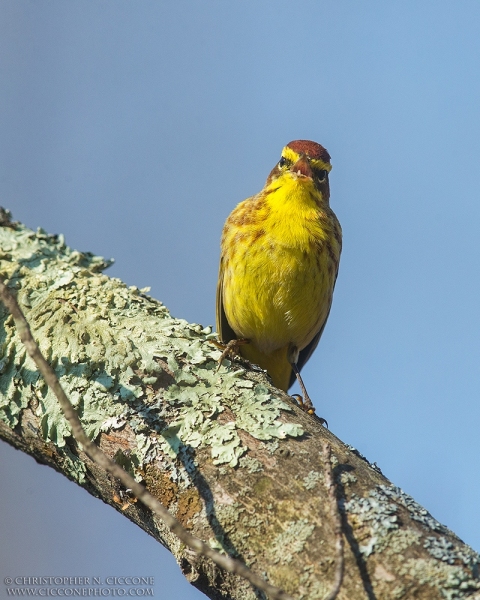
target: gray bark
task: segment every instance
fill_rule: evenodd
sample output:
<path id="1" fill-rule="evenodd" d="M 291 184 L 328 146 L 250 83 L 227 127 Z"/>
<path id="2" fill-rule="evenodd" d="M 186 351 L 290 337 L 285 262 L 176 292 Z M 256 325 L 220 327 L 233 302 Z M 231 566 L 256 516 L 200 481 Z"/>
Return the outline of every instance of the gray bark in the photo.
<path id="1" fill-rule="evenodd" d="M 226 361 L 216 373 L 219 351 L 211 341 L 215 337 L 209 329 L 172 318 L 164 306 L 141 291 L 101 273 L 108 263 L 101 258 L 71 250 L 61 238 L 12 223 L 4 212 L 0 229 L 0 273 L 16 293 L 38 343 L 73 402 L 91 439 L 147 487 L 193 534 L 239 559 L 297 598 L 324 598 L 335 577 L 335 533 L 322 461 L 322 442 L 327 439 L 332 450 L 336 490 L 345 541 L 345 576 L 339 599 L 480 599 L 479 556 L 381 474 L 379 470 L 321 426 L 317 419 L 302 412 L 288 396 L 271 386 L 265 374 L 244 363 Z M 0 438 L 56 469 L 121 512 L 167 547 L 174 555 L 188 580 L 211 598 L 253 599 L 265 597 L 236 576 L 220 572 L 209 560 L 193 555 L 158 521 L 85 456 L 74 441 L 52 393 L 46 387 L 19 340 L 11 318 L 2 305 L 0 309 Z"/>

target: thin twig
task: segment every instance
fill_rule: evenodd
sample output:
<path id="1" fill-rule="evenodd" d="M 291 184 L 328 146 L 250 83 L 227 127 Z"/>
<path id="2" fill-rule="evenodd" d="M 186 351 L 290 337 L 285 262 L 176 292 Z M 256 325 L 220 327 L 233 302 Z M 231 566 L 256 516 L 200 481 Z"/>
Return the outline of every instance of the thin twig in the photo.
<path id="1" fill-rule="evenodd" d="M 114 477 L 120 480 L 125 487 L 131 489 L 133 494 L 146 506 L 154 512 L 184 544 L 200 555 L 210 558 L 213 562 L 227 571 L 240 576 L 247 580 L 253 585 L 267 594 L 274 600 L 294 600 L 290 595 L 269 583 L 254 573 L 244 564 L 237 560 L 219 553 L 198 538 L 189 534 L 175 517 L 140 484 L 133 479 L 126 471 L 103 453 L 98 446 L 91 441 L 86 434 L 75 410 L 65 393 L 54 371 L 42 355 L 38 346 L 32 335 L 29 325 L 15 298 L 6 286 L 2 278 L 0 278 L 0 298 L 13 317 L 20 337 L 26 348 L 28 354 L 34 361 L 47 384 L 52 390 L 60 403 L 64 416 L 71 425 L 73 436 L 90 458 Z"/>
<path id="2" fill-rule="evenodd" d="M 340 590 L 342 584 L 344 572 L 344 545 L 342 523 L 341 515 L 339 510 L 336 491 L 336 487 L 333 474 L 331 462 L 331 448 L 326 440 L 323 444 L 323 454 L 325 473 L 325 482 L 329 496 L 332 520 L 334 524 L 334 531 L 336 539 L 335 547 L 336 551 L 336 557 L 335 578 L 332 588 L 324 600 L 335 600 Z"/>

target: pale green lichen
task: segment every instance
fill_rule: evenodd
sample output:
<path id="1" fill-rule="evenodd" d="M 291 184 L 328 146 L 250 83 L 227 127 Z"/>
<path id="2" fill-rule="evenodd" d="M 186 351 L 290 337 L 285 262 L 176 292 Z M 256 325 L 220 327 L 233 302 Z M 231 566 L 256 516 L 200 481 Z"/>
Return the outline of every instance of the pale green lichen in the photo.
<path id="1" fill-rule="evenodd" d="M 245 522 L 248 521 L 248 516 L 245 520 L 245 508 L 236 502 L 230 505 L 221 504 L 217 502 L 211 508 L 209 519 L 210 524 L 222 546 L 227 549 L 230 554 L 234 555 L 238 555 L 238 547 L 248 547 L 247 541 L 249 534 L 245 529 Z M 237 525 L 241 518 L 242 526 Z"/>
<path id="2" fill-rule="evenodd" d="M 331 588 L 331 583 L 327 581 L 312 580 L 310 572 L 300 577 L 300 587 L 298 599 L 301 600 L 318 600 L 326 597 Z"/>
<path id="3" fill-rule="evenodd" d="M 253 528 L 257 529 L 261 526 L 265 525 L 265 519 L 259 516 L 259 515 L 254 514 L 252 515 L 244 518 L 243 521 L 244 526 L 248 528 Z"/>
<path id="4" fill-rule="evenodd" d="M 261 462 L 255 458 L 247 456 L 245 456 L 240 459 L 239 463 L 241 467 L 245 469 L 252 474 L 257 472 L 261 472 L 263 470 L 263 466 Z"/>
<path id="5" fill-rule="evenodd" d="M 296 520 L 285 523 L 283 532 L 276 536 L 271 546 L 270 553 L 275 563 L 279 562 L 286 564 L 291 562 L 294 554 L 300 553 L 304 548 L 306 541 L 311 535 L 315 527 L 305 519 Z"/>
<path id="6" fill-rule="evenodd" d="M 357 482 L 357 479 L 353 473 L 346 471 L 345 471 L 340 474 L 340 482 L 344 485 L 342 486 L 347 486 L 353 484 Z"/>
<path id="7" fill-rule="evenodd" d="M 359 547 L 359 551 L 366 557 L 375 552 L 385 552 L 393 561 L 398 557 L 401 561 L 400 574 L 409 576 L 416 582 L 427 585 L 437 590 L 447 600 L 470 598 L 473 591 L 480 589 L 479 572 L 480 556 L 458 539 L 401 489 L 394 486 L 381 485 L 370 491 L 368 497 L 362 498 L 355 495 L 344 505 L 346 511 L 356 516 L 356 527 L 360 524 L 369 528 L 371 535 L 367 542 Z M 405 558 L 404 553 L 411 547 L 422 545 L 430 553 L 431 559 Z M 400 529 L 400 506 L 407 510 L 412 521 L 419 524 L 414 528 L 404 524 Z M 395 597 L 403 598 L 403 588 L 398 588 Z"/>
<path id="8" fill-rule="evenodd" d="M 369 527 L 371 531 L 371 536 L 367 543 L 359 546 L 359 551 L 367 557 L 374 551 L 375 547 L 391 530 L 395 530 L 399 528 L 397 511 L 397 507 L 392 503 L 378 496 L 377 490 L 372 490 L 368 496 L 363 498 L 353 494 L 350 500 L 345 503 L 345 509 L 348 513 L 358 515 L 361 522 Z"/>
<path id="9" fill-rule="evenodd" d="M 324 480 L 324 477 L 322 473 L 315 471 L 311 470 L 303 480 L 303 484 L 306 489 L 309 490 L 314 489 L 318 482 Z"/>
<path id="10" fill-rule="evenodd" d="M 420 584 L 425 584 L 437 589 L 445 600 L 460 600 L 464 598 L 472 598 L 472 592 L 480 589 L 480 582 L 477 577 L 472 577 L 464 568 L 444 564 L 434 559 L 407 559 L 400 571 L 400 575 L 407 575 L 411 577 Z"/>
<path id="11" fill-rule="evenodd" d="M 386 534 L 386 536 L 382 539 L 377 541 L 376 549 L 381 550 L 387 548 L 390 553 L 398 554 L 399 555 L 404 553 L 407 549 L 416 545 L 420 544 L 422 536 L 420 532 L 415 529 L 409 528 L 405 528 L 403 529 L 393 530 Z"/>
<path id="12" fill-rule="evenodd" d="M 64 447 L 59 450 L 59 453 L 62 458 L 63 462 L 63 467 L 66 472 L 68 472 L 71 477 L 80 484 L 84 483 L 86 478 L 86 468 L 84 463 L 78 460 L 78 459 L 70 450 L 66 444 Z"/>
<path id="13" fill-rule="evenodd" d="M 217 361 L 221 352 L 208 341 L 215 337 L 210 328 L 173 318 L 161 303 L 143 294 L 134 286 L 127 287 L 118 280 L 100 274 L 111 262 L 91 254 L 76 252 L 66 246 L 62 236 L 49 236 L 42 230 L 34 232 L 20 225 L 0 228 L 0 271 L 9 281 L 9 286 L 15 289 L 43 353 L 52 365 L 77 409 L 88 435 L 93 439 L 101 432 L 128 423 L 136 435 L 137 446 L 135 453 L 139 467 L 154 459 L 161 460 L 165 452 L 172 459 L 191 460 L 197 448 L 209 448 L 215 463 L 236 466 L 246 450 L 238 434 L 241 428 L 257 439 L 265 441 L 303 435 L 303 429 L 295 423 L 283 422 L 280 414 L 290 410 L 289 406 L 270 393 L 268 387 L 244 377 L 244 369 L 233 369 L 226 360 L 217 374 Z M 11 319 L 1 306 L 0 313 L 5 325 L 0 335 L 0 418 L 13 428 L 33 397 L 45 439 L 63 448 L 71 433 L 54 396 L 46 387 L 19 340 Z M 159 378 L 170 378 L 172 383 L 157 392 L 153 389 Z M 188 468 L 183 464 L 178 469 L 185 470 L 181 478 L 189 480 Z M 228 420 L 220 418 L 227 408 L 232 416 Z"/>
<path id="14" fill-rule="evenodd" d="M 402 489 L 392 485 L 380 485 L 375 493 L 380 498 L 385 498 L 390 499 L 402 505 L 408 510 L 411 517 L 413 519 L 432 530 L 441 533 L 451 533 L 445 526 L 441 524 L 424 508 L 415 501 L 412 497 L 405 493 Z"/>
<path id="15" fill-rule="evenodd" d="M 164 450 L 172 455 L 178 452 L 180 444 L 188 445 L 194 448 L 209 444 L 215 464 L 227 463 L 231 466 L 236 466 L 240 458 L 246 450 L 238 435 L 238 429 L 243 429 L 257 439 L 266 440 L 302 435 L 303 429 L 295 423 L 283 423 L 279 418 L 281 410 L 290 410 L 286 404 L 269 393 L 267 388 L 263 385 L 237 379 L 235 374 L 222 369 L 218 376 L 216 372 L 216 362 L 210 360 L 203 365 L 196 367 L 194 379 L 188 379 L 189 370 L 175 371 L 176 384 L 170 386 L 164 395 L 175 416 L 169 427 L 162 432 L 165 438 Z M 215 418 L 228 407 L 234 414 L 235 420 L 222 423 Z M 209 357 L 217 359 L 219 355 L 218 350 L 208 350 Z"/>
<path id="16" fill-rule="evenodd" d="M 274 440 L 269 443 L 265 444 L 266 448 L 270 454 L 274 454 L 278 449 L 279 445 L 277 440 Z"/>

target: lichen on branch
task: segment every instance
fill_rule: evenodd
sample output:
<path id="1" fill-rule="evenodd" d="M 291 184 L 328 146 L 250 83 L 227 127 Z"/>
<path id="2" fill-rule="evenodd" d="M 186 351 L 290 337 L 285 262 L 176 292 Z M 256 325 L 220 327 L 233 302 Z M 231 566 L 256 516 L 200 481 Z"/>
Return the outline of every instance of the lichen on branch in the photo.
<path id="1" fill-rule="evenodd" d="M 104 276 L 101 271 L 112 262 L 90 254 L 74 251 L 65 245 L 63 236 L 50 236 L 40 229 L 36 233 L 19 224 L 12 227 L 0 227 L 0 272 L 17 292 L 19 302 L 29 321 L 43 353 L 51 363 L 73 403 L 89 436 L 94 440 L 100 432 L 121 428 L 127 420 L 137 439 L 134 462 L 137 470 L 164 452 L 174 458 L 183 444 L 195 448 L 208 447 L 216 464 L 235 466 L 246 450 L 238 434 L 239 428 L 260 440 L 302 435 L 303 431 L 297 423 L 279 420 L 281 412 L 291 410 L 288 405 L 270 394 L 266 386 L 238 376 L 244 372 L 223 367 L 216 373 L 219 350 L 208 341 L 216 337 L 212 330 L 174 318 L 162 304 L 134 286 L 127 287 L 117 279 Z M 7 318 L 2 341 L 3 353 L 0 389 L 0 418 L 13 428 L 17 425 L 19 414 L 33 399 L 45 439 L 62 448 L 71 432 L 51 391 L 46 386 L 20 344 L 11 319 Z M 232 418 L 220 418 L 227 411 Z M 78 476 L 82 480 L 82 471 L 79 464 Z"/>
<path id="2" fill-rule="evenodd" d="M 215 336 L 210 328 L 173 318 L 163 305 L 143 291 L 102 274 L 110 261 L 68 248 L 63 239 L 13 223 L 0 210 L 0 272 L 18 298 L 41 349 L 73 403 L 90 438 L 140 482 L 194 535 L 208 542 L 211 547 L 238 558 L 291 595 L 303 600 L 330 597 L 363 599 L 480 600 L 479 555 L 381 474 L 380 470 L 297 407 L 286 394 L 273 388 L 265 374 L 243 363 L 225 361 L 217 373 L 219 350 L 211 341 Z M 74 442 L 67 422 L 19 340 L 10 315 L 0 306 L 0 437 L 67 475 L 125 514 L 171 550 L 187 578 L 210 597 L 252 600 L 260 598 L 250 584 L 235 575 L 216 571 L 209 560 L 193 554 L 163 525 L 90 460 Z M 328 464 L 322 449 L 329 445 Z M 337 560 L 342 545 L 342 561 Z"/>

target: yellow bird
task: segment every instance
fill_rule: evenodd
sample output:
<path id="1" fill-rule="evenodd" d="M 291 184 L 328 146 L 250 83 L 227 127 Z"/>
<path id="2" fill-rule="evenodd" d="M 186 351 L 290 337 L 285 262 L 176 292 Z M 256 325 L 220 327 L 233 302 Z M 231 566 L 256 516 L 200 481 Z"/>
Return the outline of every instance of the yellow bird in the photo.
<path id="1" fill-rule="evenodd" d="M 342 234 L 339 222 L 329 205 L 329 188 L 330 156 L 324 147 L 314 141 L 296 140 L 284 147 L 279 161 L 268 176 L 265 186 L 259 193 L 238 204 L 226 221 L 222 236 L 216 312 L 217 332 L 229 351 L 234 346 L 243 357 L 265 369 L 269 374 L 275 386 L 285 391 L 298 379 L 304 398 L 304 406 L 311 414 L 314 409 L 299 372 L 315 349 L 323 332 L 330 310 L 341 255 Z"/>

